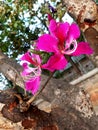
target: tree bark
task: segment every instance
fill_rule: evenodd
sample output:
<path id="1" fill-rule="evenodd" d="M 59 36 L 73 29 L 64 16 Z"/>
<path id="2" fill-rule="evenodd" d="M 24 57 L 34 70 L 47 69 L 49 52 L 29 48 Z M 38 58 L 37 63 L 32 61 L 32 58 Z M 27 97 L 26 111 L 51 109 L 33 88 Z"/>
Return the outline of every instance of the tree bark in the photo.
<path id="1" fill-rule="evenodd" d="M 9 80 L 14 84 L 12 85 L 16 85 L 21 87 L 24 88 L 24 84 L 23 80 L 21 76 L 22 68 L 20 65 L 15 62 L 15 60 L 9 58 L 0 51 L 0 72 Z"/>
<path id="2" fill-rule="evenodd" d="M 98 120 L 95 114 L 94 113 L 91 102 L 90 102 L 89 98 L 84 90 L 82 90 L 79 88 L 71 85 L 67 82 L 61 78 L 60 80 L 52 78 L 51 80 L 46 87 L 43 92 L 39 95 L 34 103 L 32 103 L 33 108 L 30 107 L 28 111 L 23 113 L 20 112 L 12 109 L 18 105 L 14 103 L 13 102 L 16 99 L 12 99 L 11 94 L 10 92 L 9 95 L 6 91 L 1 92 L 0 95 L 2 97 L 1 99 L 0 97 L 0 102 L 7 104 L 3 107 L 2 112 L 4 116 L 5 117 L 13 121 L 14 122 L 22 122 L 21 127 L 30 127 L 24 125 L 25 123 L 23 122 L 31 122 L 34 120 L 36 124 L 36 128 L 35 126 L 31 126 L 35 128 L 34 130 L 47 129 L 58 130 L 65 130 L 63 129 L 70 130 L 77 130 L 75 129 L 82 130 L 93 130 L 91 129 L 97 130 L 98 128 Z M 1 72 L 10 80 L 15 84 L 23 88 L 24 84 L 20 74 L 22 70 L 21 66 L 11 59 L 6 56 L 0 52 L 0 72 Z M 37 109 L 33 106 L 39 99 L 43 99 L 45 101 L 43 102 L 48 102 L 51 107 L 51 111 L 48 112 L 50 113 L 44 112 L 43 111 L 43 110 L 46 111 L 44 108 L 42 111 Z M 42 78 L 42 82 L 41 86 L 44 84 L 48 77 L 43 75 Z M 40 116 L 42 116 L 42 120 L 41 122 L 39 117 Z M 38 118 L 40 120 L 37 122 L 36 122 L 36 118 Z M 41 108 L 38 103 L 37 107 L 40 108 Z M 44 105 L 46 108 L 47 109 L 47 104 L 46 106 Z M 34 114 L 35 110 L 37 112 Z M 2 99 L 4 99 L 4 101 L 1 100 Z M 28 117 L 30 120 L 28 121 Z M 4 92 L 4 95 L 2 95 L 3 93 Z M 7 73 L 10 72 L 12 73 Z M 35 114 L 38 113 L 40 114 Z"/>
<path id="3" fill-rule="evenodd" d="M 78 0 L 80 1 L 76 0 L 62 0 L 63 3 L 66 7 L 67 11 L 74 19 L 78 24 L 80 28 L 84 35 L 85 39 L 89 42 L 91 46 L 94 50 L 94 54 L 90 57 L 92 60 L 96 65 L 97 67 L 98 65 L 97 58 L 95 57 L 98 57 L 98 5 L 96 5 L 96 3 L 92 0 Z"/>

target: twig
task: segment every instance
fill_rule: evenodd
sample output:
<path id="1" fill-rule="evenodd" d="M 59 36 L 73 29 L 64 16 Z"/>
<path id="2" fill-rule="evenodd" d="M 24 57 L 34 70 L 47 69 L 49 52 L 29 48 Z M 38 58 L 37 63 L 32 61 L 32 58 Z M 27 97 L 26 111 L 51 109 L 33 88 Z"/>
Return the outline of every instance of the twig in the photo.
<path id="1" fill-rule="evenodd" d="M 82 75 L 81 71 L 76 65 L 70 57 L 70 62 L 73 66 L 76 71 L 79 75 Z"/>

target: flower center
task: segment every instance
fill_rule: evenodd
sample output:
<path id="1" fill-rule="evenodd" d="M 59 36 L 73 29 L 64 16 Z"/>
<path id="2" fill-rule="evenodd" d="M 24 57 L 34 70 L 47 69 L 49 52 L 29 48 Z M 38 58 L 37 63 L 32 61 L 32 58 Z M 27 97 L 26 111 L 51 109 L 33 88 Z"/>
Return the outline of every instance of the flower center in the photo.
<path id="1" fill-rule="evenodd" d="M 69 49 L 72 50 L 74 49 L 74 44 L 71 44 Z"/>
<path id="2" fill-rule="evenodd" d="M 77 42 L 78 41 L 74 40 L 70 43 L 69 42 L 65 48 L 63 53 L 69 55 L 76 51 L 77 47 Z"/>

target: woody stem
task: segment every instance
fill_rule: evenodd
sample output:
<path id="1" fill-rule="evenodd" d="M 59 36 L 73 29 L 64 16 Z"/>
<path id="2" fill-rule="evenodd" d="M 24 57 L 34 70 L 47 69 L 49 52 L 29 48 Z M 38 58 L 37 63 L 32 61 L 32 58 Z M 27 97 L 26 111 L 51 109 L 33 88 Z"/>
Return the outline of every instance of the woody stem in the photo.
<path id="1" fill-rule="evenodd" d="M 76 71 L 79 75 L 82 75 L 81 71 L 76 65 L 70 57 L 70 62 L 73 66 Z"/>

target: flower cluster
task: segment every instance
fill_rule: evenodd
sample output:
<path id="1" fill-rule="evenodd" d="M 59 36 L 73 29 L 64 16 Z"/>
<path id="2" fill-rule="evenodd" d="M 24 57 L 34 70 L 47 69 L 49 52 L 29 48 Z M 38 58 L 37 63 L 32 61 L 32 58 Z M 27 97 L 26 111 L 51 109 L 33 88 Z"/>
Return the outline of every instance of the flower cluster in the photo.
<path id="1" fill-rule="evenodd" d="M 34 95 L 38 90 L 40 85 L 41 79 L 41 75 L 42 69 L 46 69 L 52 72 L 56 71 L 57 70 L 62 70 L 66 67 L 68 62 L 66 56 L 66 55 L 71 56 L 78 56 L 82 54 L 86 54 L 88 55 L 93 53 L 93 51 L 92 49 L 87 42 L 81 42 L 77 43 L 77 39 L 78 39 L 80 35 L 80 31 L 78 26 L 76 23 L 72 23 L 71 26 L 68 22 L 62 23 L 64 22 L 56 22 L 56 20 L 51 17 L 52 18 L 48 20 L 50 21 L 49 28 L 49 34 L 44 34 L 38 38 L 37 42 L 36 40 L 35 50 L 40 51 L 45 53 L 45 52 L 50 54 L 50 56 L 46 63 L 42 64 L 43 58 L 42 56 L 35 53 L 36 54 L 33 54 L 29 52 L 25 53 L 22 57 L 21 60 L 25 61 L 23 64 L 24 71 L 22 72 L 22 76 L 24 77 L 26 88 L 26 90 L 31 91 Z"/>

